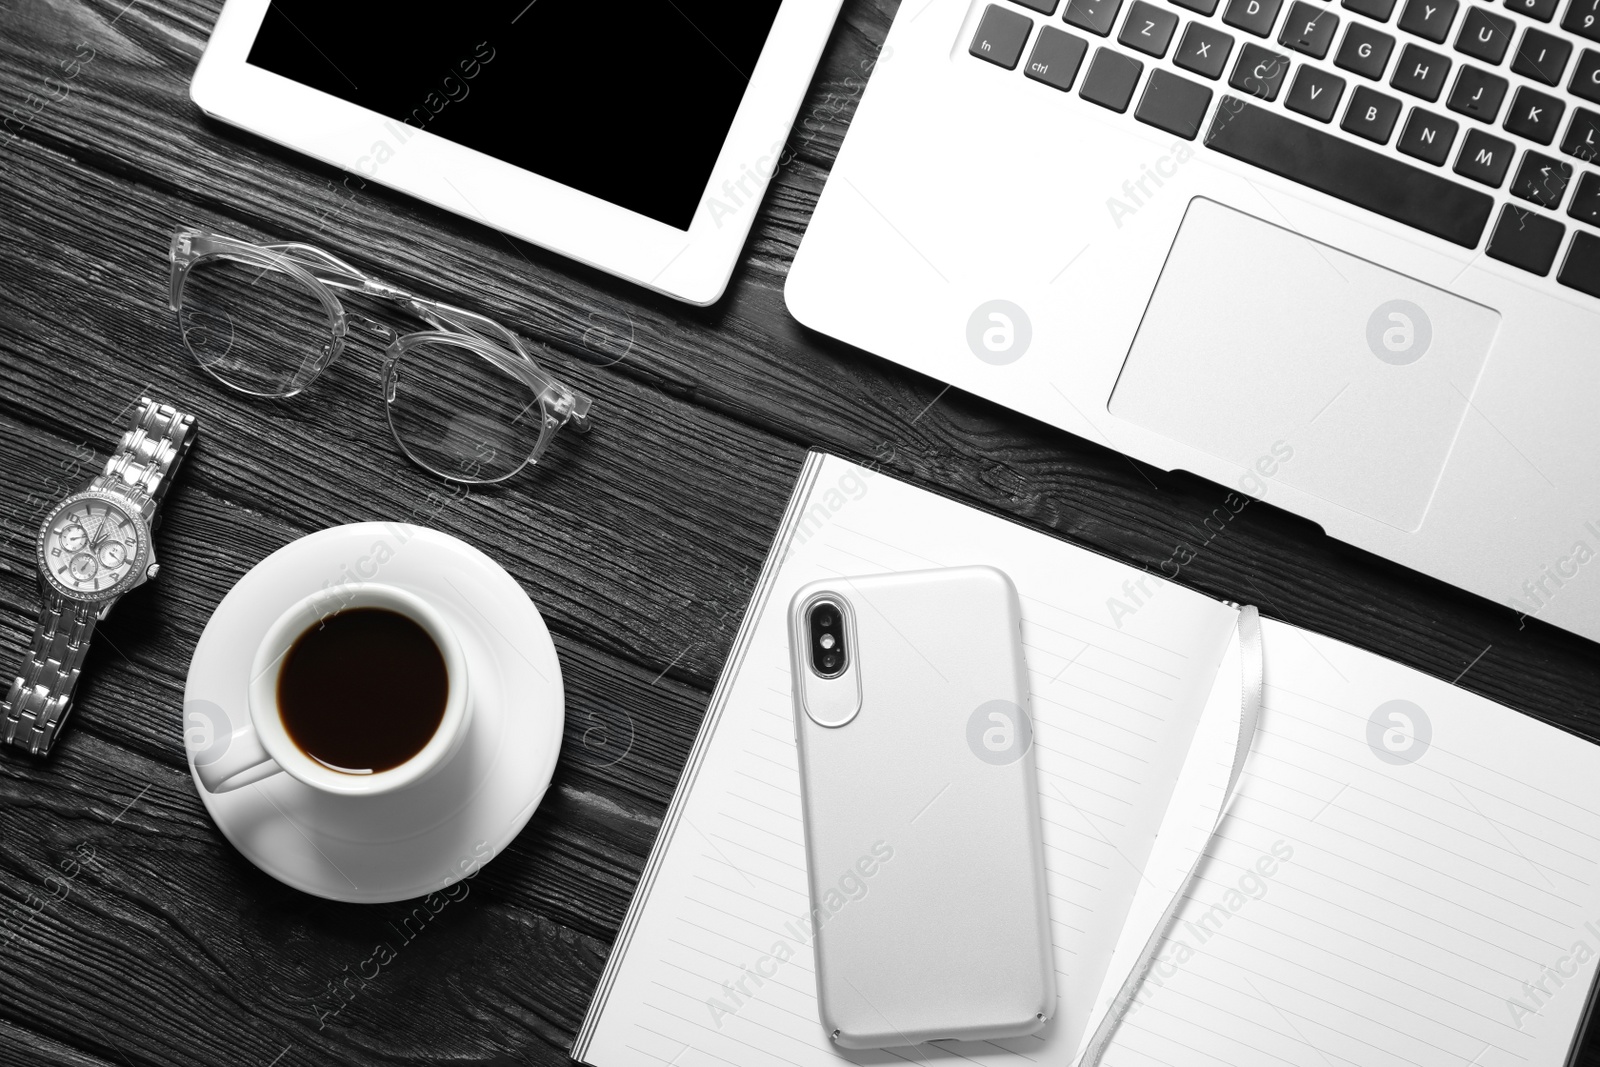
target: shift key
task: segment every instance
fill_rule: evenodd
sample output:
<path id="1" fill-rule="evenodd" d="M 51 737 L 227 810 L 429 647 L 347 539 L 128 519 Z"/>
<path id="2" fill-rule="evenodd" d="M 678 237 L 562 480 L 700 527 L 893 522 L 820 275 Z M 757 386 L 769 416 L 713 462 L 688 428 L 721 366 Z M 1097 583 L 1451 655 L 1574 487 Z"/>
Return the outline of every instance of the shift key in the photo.
<path id="1" fill-rule="evenodd" d="M 1231 96 L 1224 95 L 1203 142 L 1222 153 L 1464 247 L 1475 248 L 1489 220 L 1495 200 L 1487 194 Z"/>

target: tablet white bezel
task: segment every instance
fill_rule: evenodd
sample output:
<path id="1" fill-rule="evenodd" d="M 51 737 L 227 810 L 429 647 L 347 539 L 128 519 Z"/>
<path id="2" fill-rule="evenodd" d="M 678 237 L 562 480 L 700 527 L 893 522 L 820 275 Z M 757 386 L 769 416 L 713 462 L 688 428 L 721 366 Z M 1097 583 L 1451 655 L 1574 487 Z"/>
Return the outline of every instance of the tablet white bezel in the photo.
<path id="1" fill-rule="evenodd" d="M 467 147 L 246 63 L 246 59 L 271 0 L 227 0 L 191 84 L 190 96 L 205 113 L 355 174 L 668 295 L 704 306 L 721 297 L 843 0 L 783 0 L 687 233 Z M 650 159 L 635 161 L 640 181 L 650 181 Z"/>

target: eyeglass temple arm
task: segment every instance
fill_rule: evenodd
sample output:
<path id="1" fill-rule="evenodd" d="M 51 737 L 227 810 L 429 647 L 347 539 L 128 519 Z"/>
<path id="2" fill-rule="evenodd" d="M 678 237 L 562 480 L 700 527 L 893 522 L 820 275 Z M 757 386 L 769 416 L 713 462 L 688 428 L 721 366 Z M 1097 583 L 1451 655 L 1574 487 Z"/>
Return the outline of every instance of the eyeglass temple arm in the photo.
<path id="1" fill-rule="evenodd" d="M 361 270 L 316 246 L 298 242 L 291 242 L 261 246 L 291 260 L 314 275 L 320 282 L 345 291 L 364 292 L 370 289 L 380 291 L 389 288 Z"/>
<path id="2" fill-rule="evenodd" d="M 420 300 L 407 291 L 387 284 L 319 247 L 301 242 L 291 242 L 257 245 L 197 230 L 180 229 L 173 235 L 172 258 L 176 266 L 183 258 L 210 251 L 215 247 L 234 247 L 244 250 L 258 249 L 278 255 L 311 274 L 317 280 L 333 288 L 389 299 L 406 306 L 415 313 L 421 314 L 420 308 L 412 306 Z"/>
<path id="3" fill-rule="evenodd" d="M 299 241 L 260 246 L 297 264 L 325 284 L 335 288 L 388 300 L 400 305 L 437 329 L 464 331 L 507 346 L 519 357 L 518 364 L 503 367 L 507 372 L 530 380 L 542 391 L 555 390 L 560 406 L 570 410 L 569 418 L 580 432 L 587 431 L 592 399 L 585 394 L 566 386 L 542 371 L 527 352 L 517 335 L 493 319 L 459 307 L 420 297 L 406 290 L 387 284 L 316 246 Z M 397 335 L 388 326 L 362 316 L 351 316 L 351 320 L 370 326 L 392 343 Z"/>
<path id="4" fill-rule="evenodd" d="M 587 432 L 590 427 L 589 416 L 593 401 L 588 395 L 565 385 L 544 371 L 542 367 L 524 351 L 516 337 L 491 320 L 484 320 L 511 339 L 513 348 L 500 341 L 463 328 L 439 330 L 439 337 L 462 339 L 463 331 L 473 340 L 472 349 L 507 374 L 524 382 L 537 391 L 540 399 L 549 401 L 548 413 L 553 408 L 563 423 L 570 421 L 579 433 Z M 438 305 L 427 310 L 439 312 L 446 316 L 444 326 L 455 313 L 477 320 L 481 316 L 447 305 Z"/>
<path id="5" fill-rule="evenodd" d="M 589 415 L 593 401 L 589 396 L 564 384 L 544 371 L 526 350 L 517 334 L 493 319 L 457 306 L 427 299 L 377 283 L 385 291 L 373 293 L 399 302 L 420 318 L 444 333 L 463 332 L 508 350 L 515 358 L 509 358 L 492 347 L 480 349 L 480 353 L 511 375 L 522 379 L 538 390 L 541 396 L 551 394 L 554 405 L 581 434 L 590 428 Z"/>
<path id="6" fill-rule="evenodd" d="M 505 343 L 516 344 L 516 338 L 492 320 L 468 311 L 420 297 L 407 290 L 387 284 L 316 246 L 295 242 L 264 246 L 295 261 L 324 283 L 339 289 L 385 299 L 401 305 L 436 328 L 446 329 L 451 326 L 488 334 Z"/>
<path id="7" fill-rule="evenodd" d="M 497 360 L 507 372 L 530 381 L 543 391 L 552 389 L 570 410 L 570 419 L 581 433 L 588 429 L 588 415 L 593 400 L 585 394 L 565 385 L 545 372 L 526 350 L 520 338 L 513 332 L 495 320 L 459 307 L 406 294 L 404 301 L 414 313 L 439 329 L 464 331 L 506 346 L 518 357 L 516 365 L 510 365 L 507 361 Z"/>
<path id="8" fill-rule="evenodd" d="M 264 246 L 295 261 L 324 283 L 339 289 L 389 300 L 402 306 L 437 329 L 462 329 L 489 337 L 511 346 L 525 356 L 519 338 L 490 318 L 450 305 L 420 297 L 409 291 L 383 282 L 316 246 L 296 242 Z"/>
<path id="9" fill-rule="evenodd" d="M 385 283 L 315 246 L 297 242 L 265 246 L 302 266 L 320 281 L 334 288 L 387 300 L 399 305 L 437 329 L 448 330 L 452 328 L 480 334 L 512 347 L 520 354 L 526 355 L 517 337 L 492 319 L 460 308 L 423 298 L 407 290 Z M 393 338 L 394 334 L 374 321 L 371 325 Z"/>

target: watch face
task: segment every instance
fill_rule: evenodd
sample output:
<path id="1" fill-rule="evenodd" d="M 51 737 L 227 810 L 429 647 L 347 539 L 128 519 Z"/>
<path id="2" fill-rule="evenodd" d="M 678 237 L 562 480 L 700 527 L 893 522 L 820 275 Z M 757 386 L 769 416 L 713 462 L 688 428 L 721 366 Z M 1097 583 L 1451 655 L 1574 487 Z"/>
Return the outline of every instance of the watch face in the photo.
<path id="1" fill-rule="evenodd" d="M 80 493 L 62 502 L 42 527 L 38 545 L 39 565 L 51 584 L 70 597 L 81 600 L 102 600 L 123 591 L 142 573 L 147 553 L 147 535 L 143 522 L 114 499 L 97 493 Z"/>

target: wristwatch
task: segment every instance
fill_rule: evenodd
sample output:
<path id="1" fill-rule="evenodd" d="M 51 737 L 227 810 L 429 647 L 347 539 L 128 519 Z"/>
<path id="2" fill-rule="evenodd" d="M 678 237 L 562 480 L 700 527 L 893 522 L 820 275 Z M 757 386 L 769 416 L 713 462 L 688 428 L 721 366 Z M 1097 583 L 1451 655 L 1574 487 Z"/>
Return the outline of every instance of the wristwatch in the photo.
<path id="1" fill-rule="evenodd" d="M 39 531 L 36 554 L 43 603 L 31 650 L 0 708 L 0 741 L 46 756 L 68 715 L 80 670 L 94 627 L 128 591 L 158 576 L 152 541 L 157 512 L 173 474 L 197 435 L 195 417 L 148 398 L 141 398 L 136 416 L 102 472 L 53 508 Z"/>

